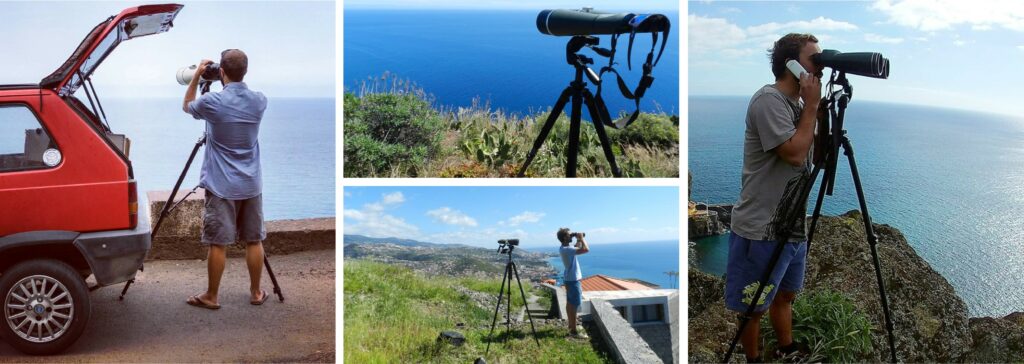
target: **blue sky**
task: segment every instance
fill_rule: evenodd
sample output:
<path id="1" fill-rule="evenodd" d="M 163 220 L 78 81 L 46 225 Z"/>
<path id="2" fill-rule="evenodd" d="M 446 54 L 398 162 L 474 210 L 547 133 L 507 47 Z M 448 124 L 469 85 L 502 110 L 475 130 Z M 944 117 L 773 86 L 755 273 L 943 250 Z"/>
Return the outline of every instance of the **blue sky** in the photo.
<path id="1" fill-rule="evenodd" d="M 577 9 L 584 6 L 591 7 L 597 10 L 627 10 L 628 5 L 621 1 L 605 0 L 589 0 L 585 2 L 566 0 L 484 0 L 480 1 L 468 0 L 449 0 L 445 1 L 429 0 L 399 0 L 389 1 L 367 0 L 345 0 L 345 8 L 366 9 L 495 9 L 556 9 L 560 8 Z M 657 0 L 659 1 L 643 1 L 642 9 L 657 9 L 676 10 L 680 7 L 677 1 Z"/>
<path id="2" fill-rule="evenodd" d="M 97 90 L 102 97 L 151 96 L 182 97 L 185 88 L 175 82 L 175 72 L 178 68 L 196 63 L 203 58 L 218 60 L 221 51 L 228 48 L 242 49 L 249 55 L 249 71 L 245 81 L 253 88 L 275 97 L 333 97 L 335 78 L 335 7 L 333 2 L 185 2 L 170 32 L 123 42 L 98 68 L 93 78 Z M 0 5 L 0 34 L 4 34 L 3 55 L 0 59 L 0 84 L 15 83 L 36 83 L 63 63 L 89 31 L 98 23 L 128 7 L 157 2 L 5 2 Z"/>
<path id="3" fill-rule="evenodd" d="M 461 187 L 344 187 L 344 233 L 380 237 L 398 237 L 438 243 L 458 243 L 492 248 L 498 239 L 519 238 L 523 247 L 557 246 L 554 233 L 561 227 L 586 232 L 588 243 L 596 244 L 679 239 L 679 189 L 674 187 Z"/>
<path id="4" fill-rule="evenodd" d="M 970 1 L 883 1 L 864 2 L 688 2 L 689 95 L 751 95 L 759 86 L 774 82 L 766 52 L 774 40 L 789 32 L 812 33 L 821 39 L 820 47 L 848 52 L 861 51 L 881 52 L 891 61 L 891 73 L 888 81 L 851 76 L 855 101 L 860 99 L 967 109 L 1023 116 L 1024 112 L 1019 85 L 1024 82 L 1024 0 L 986 3 Z"/>

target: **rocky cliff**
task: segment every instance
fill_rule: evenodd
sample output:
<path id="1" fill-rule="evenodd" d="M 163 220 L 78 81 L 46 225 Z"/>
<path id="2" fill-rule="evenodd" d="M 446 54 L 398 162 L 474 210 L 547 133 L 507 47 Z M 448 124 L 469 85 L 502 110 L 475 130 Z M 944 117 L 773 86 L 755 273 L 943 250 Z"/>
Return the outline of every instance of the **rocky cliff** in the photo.
<path id="1" fill-rule="evenodd" d="M 1003 318 L 968 318 L 966 305 L 947 281 L 920 258 L 898 230 L 889 226 L 875 224 L 883 279 L 887 290 L 895 328 L 897 355 L 901 362 L 1004 362 L 1024 360 L 1024 313 L 1016 313 Z M 869 247 L 866 241 L 859 212 L 853 211 L 838 217 L 822 216 L 811 247 L 805 281 L 805 292 L 827 289 L 840 292 L 852 301 L 859 311 L 868 317 L 874 328 L 872 334 L 873 352 L 862 360 L 881 361 L 889 356 L 884 321 Z M 721 278 L 708 275 L 691 268 L 689 272 L 689 356 L 691 362 L 719 362 L 736 329 L 736 314 L 725 309 L 723 296 L 724 282 Z M 733 355 L 740 363 L 744 355 Z"/>

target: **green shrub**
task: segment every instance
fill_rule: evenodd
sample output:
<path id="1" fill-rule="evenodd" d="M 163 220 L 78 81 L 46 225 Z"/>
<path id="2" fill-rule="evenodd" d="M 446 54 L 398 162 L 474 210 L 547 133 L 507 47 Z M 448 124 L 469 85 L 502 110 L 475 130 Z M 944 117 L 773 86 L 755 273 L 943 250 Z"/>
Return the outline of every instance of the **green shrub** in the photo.
<path id="1" fill-rule="evenodd" d="M 856 309 L 852 302 L 840 293 L 828 290 L 812 292 L 798 297 L 793 306 L 793 339 L 798 346 L 807 348 L 810 354 L 806 361 L 845 362 L 857 362 L 867 360 L 872 350 L 871 332 L 872 326 L 867 317 Z M 761 322 L 763 340 L 765 349 L 778 347 L 767 314 Z"/>
<path id="2" fill-rule="evenodd" d="M 612 140 L 617 144 L 624 144 L 641 145 L 654 148 L 673 148 L 678 146 L 679 138 L 678 118 L 674 119 L 663 114 L 655 114 L 641 113 L 636 121 L 626 128 L 612 131 Z"/>
<path id="3" fill-rule="evenodd" d="M 385 175 L 392 173 L 409 174 L 415 176 L 420 168 L 438 151 L 445 126 L 443 120 L 428 102 L 413 94 L 400 94 L 383 93 L 366 95 L 359 99 L 352 97 L 346 97 L 345 142 L 345 176 L 360 177 Z"/>

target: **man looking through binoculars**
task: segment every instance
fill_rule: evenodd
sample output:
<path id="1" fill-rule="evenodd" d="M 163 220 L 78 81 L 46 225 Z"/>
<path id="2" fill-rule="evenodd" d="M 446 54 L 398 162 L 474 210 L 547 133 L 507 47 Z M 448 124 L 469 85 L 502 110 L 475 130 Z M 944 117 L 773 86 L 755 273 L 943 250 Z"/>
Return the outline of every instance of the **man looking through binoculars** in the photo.
<path id="1" fill-rule="evenodd" d="M 752 96 L 747 110 L 740 198 L 732 211 L 732 224 L 726 278 L 726 305 L 730 310 L 745 313 L 752 301 L 760 281 L 768 268 L 780 233 L 789 229 L 789 237 L 749 321 L 740 337 L 748 362 L 761 362 L 759 346 L 760 318 L 767 309 L 780 348 L 776 355 L 788 355 L 795 351 L 792 332 L 792 304 L 803 285 L 807 250 L 805 225 L 806 199 L 800 192 L 811 182 L 811 151 L 821 95 L 822 66 L 816 64 L 811 57 L 822 52 L 814 35 L 791 33 L 777 40 L 769 54 L 775 82 L 764 86 Z M 786 67 L 789 60 L 796 60 L 803 69 Z M 796 216 L 794 221 L 785 216 Z"/>
<path id="2" fill-rule="evenodd" d="M 258 138 L 259 126 L 267 105 L 267 98 L 261 93 L 250 90 L 242 80 L 247 72 L 247 56 L 240 50 L 230 49 L 222 52 L 219 67 L 219 76 L 224 89 L 220 92 L 210 92 L 196 98 L 197 89 L 207 68 L 218 66 L 209 60 L 202 60 L 188 86 L 183 103 L 183 111 L 206 122 L 206 147 L 199 185 L 206 190 L 202 244 L 209 245 L 208 258 L 208 288 L 205 293 L 188 297 L 187 304 L 212 309 L 220 308 L 218 301 L 219 286 L 226 262 L 226 247 L 238 241 L 246 242 L 246 259 L 250 277 L 251 305 L 262 305 L 269 295 L 259 287 L 263 267 L 264 251 L 261 243 L 266 237 L 262 206 L 262 184 Z"/>
<path id="3" fill-rule="evenodd" d="M 565 286 L 567 299 L 566 306 L 566 310 L 568 317 L 568 325 L 570 337 L 585 338 L 585 334 L 578 331 L 577 326 L 577 310 L 582 302 L 582 288 L 579 281 L 582 277 L 577 255 L 585 254 L 589 252 L 589 246 L 584 239 L 585 233 L 573 233 L 567 228 L 560 228 L 556 234 L 557 238 L 561 244 L 559 251 L 560 256 L 564 265 L 563 280 Z M 573 246 L 569 246 L 575 236 L 577 243 Z"/>

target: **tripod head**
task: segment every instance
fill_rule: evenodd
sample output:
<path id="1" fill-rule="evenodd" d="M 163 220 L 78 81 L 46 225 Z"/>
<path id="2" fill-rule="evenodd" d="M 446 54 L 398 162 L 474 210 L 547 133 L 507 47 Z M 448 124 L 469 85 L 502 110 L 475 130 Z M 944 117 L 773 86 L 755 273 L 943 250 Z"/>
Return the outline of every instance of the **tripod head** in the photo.
<path id="1" fill-rule="evenodd" d="M 819 126 L 825 126 L 825 130 L 819 130 L 819 136 L 815 143 L 821 143 L 825 147 L 816 149 L 825 152 L 823 168 L 825 172 L 823 182 L 826 186 L 826 194 L 832 197 L 835 180 L 835 174 L 838 161 L 838 153 L 846 134 L 844 127 L 845 111 L 852 97 L 853 90 L 846 76 L 846 72 L 833 69 L 827 87 L 827 97 L 822 101 L 827 111 L 824 115 L 824 120 L 819 120 Z"/>
<path id="2" fill-rule="evenodd" d="M 500 254 L 507 254 L 511 260 L 512 251 L 519 245 L 519 239 L 503 239 L 499 240 L 498 239 L 499 247 L 497 251 Z"/>

